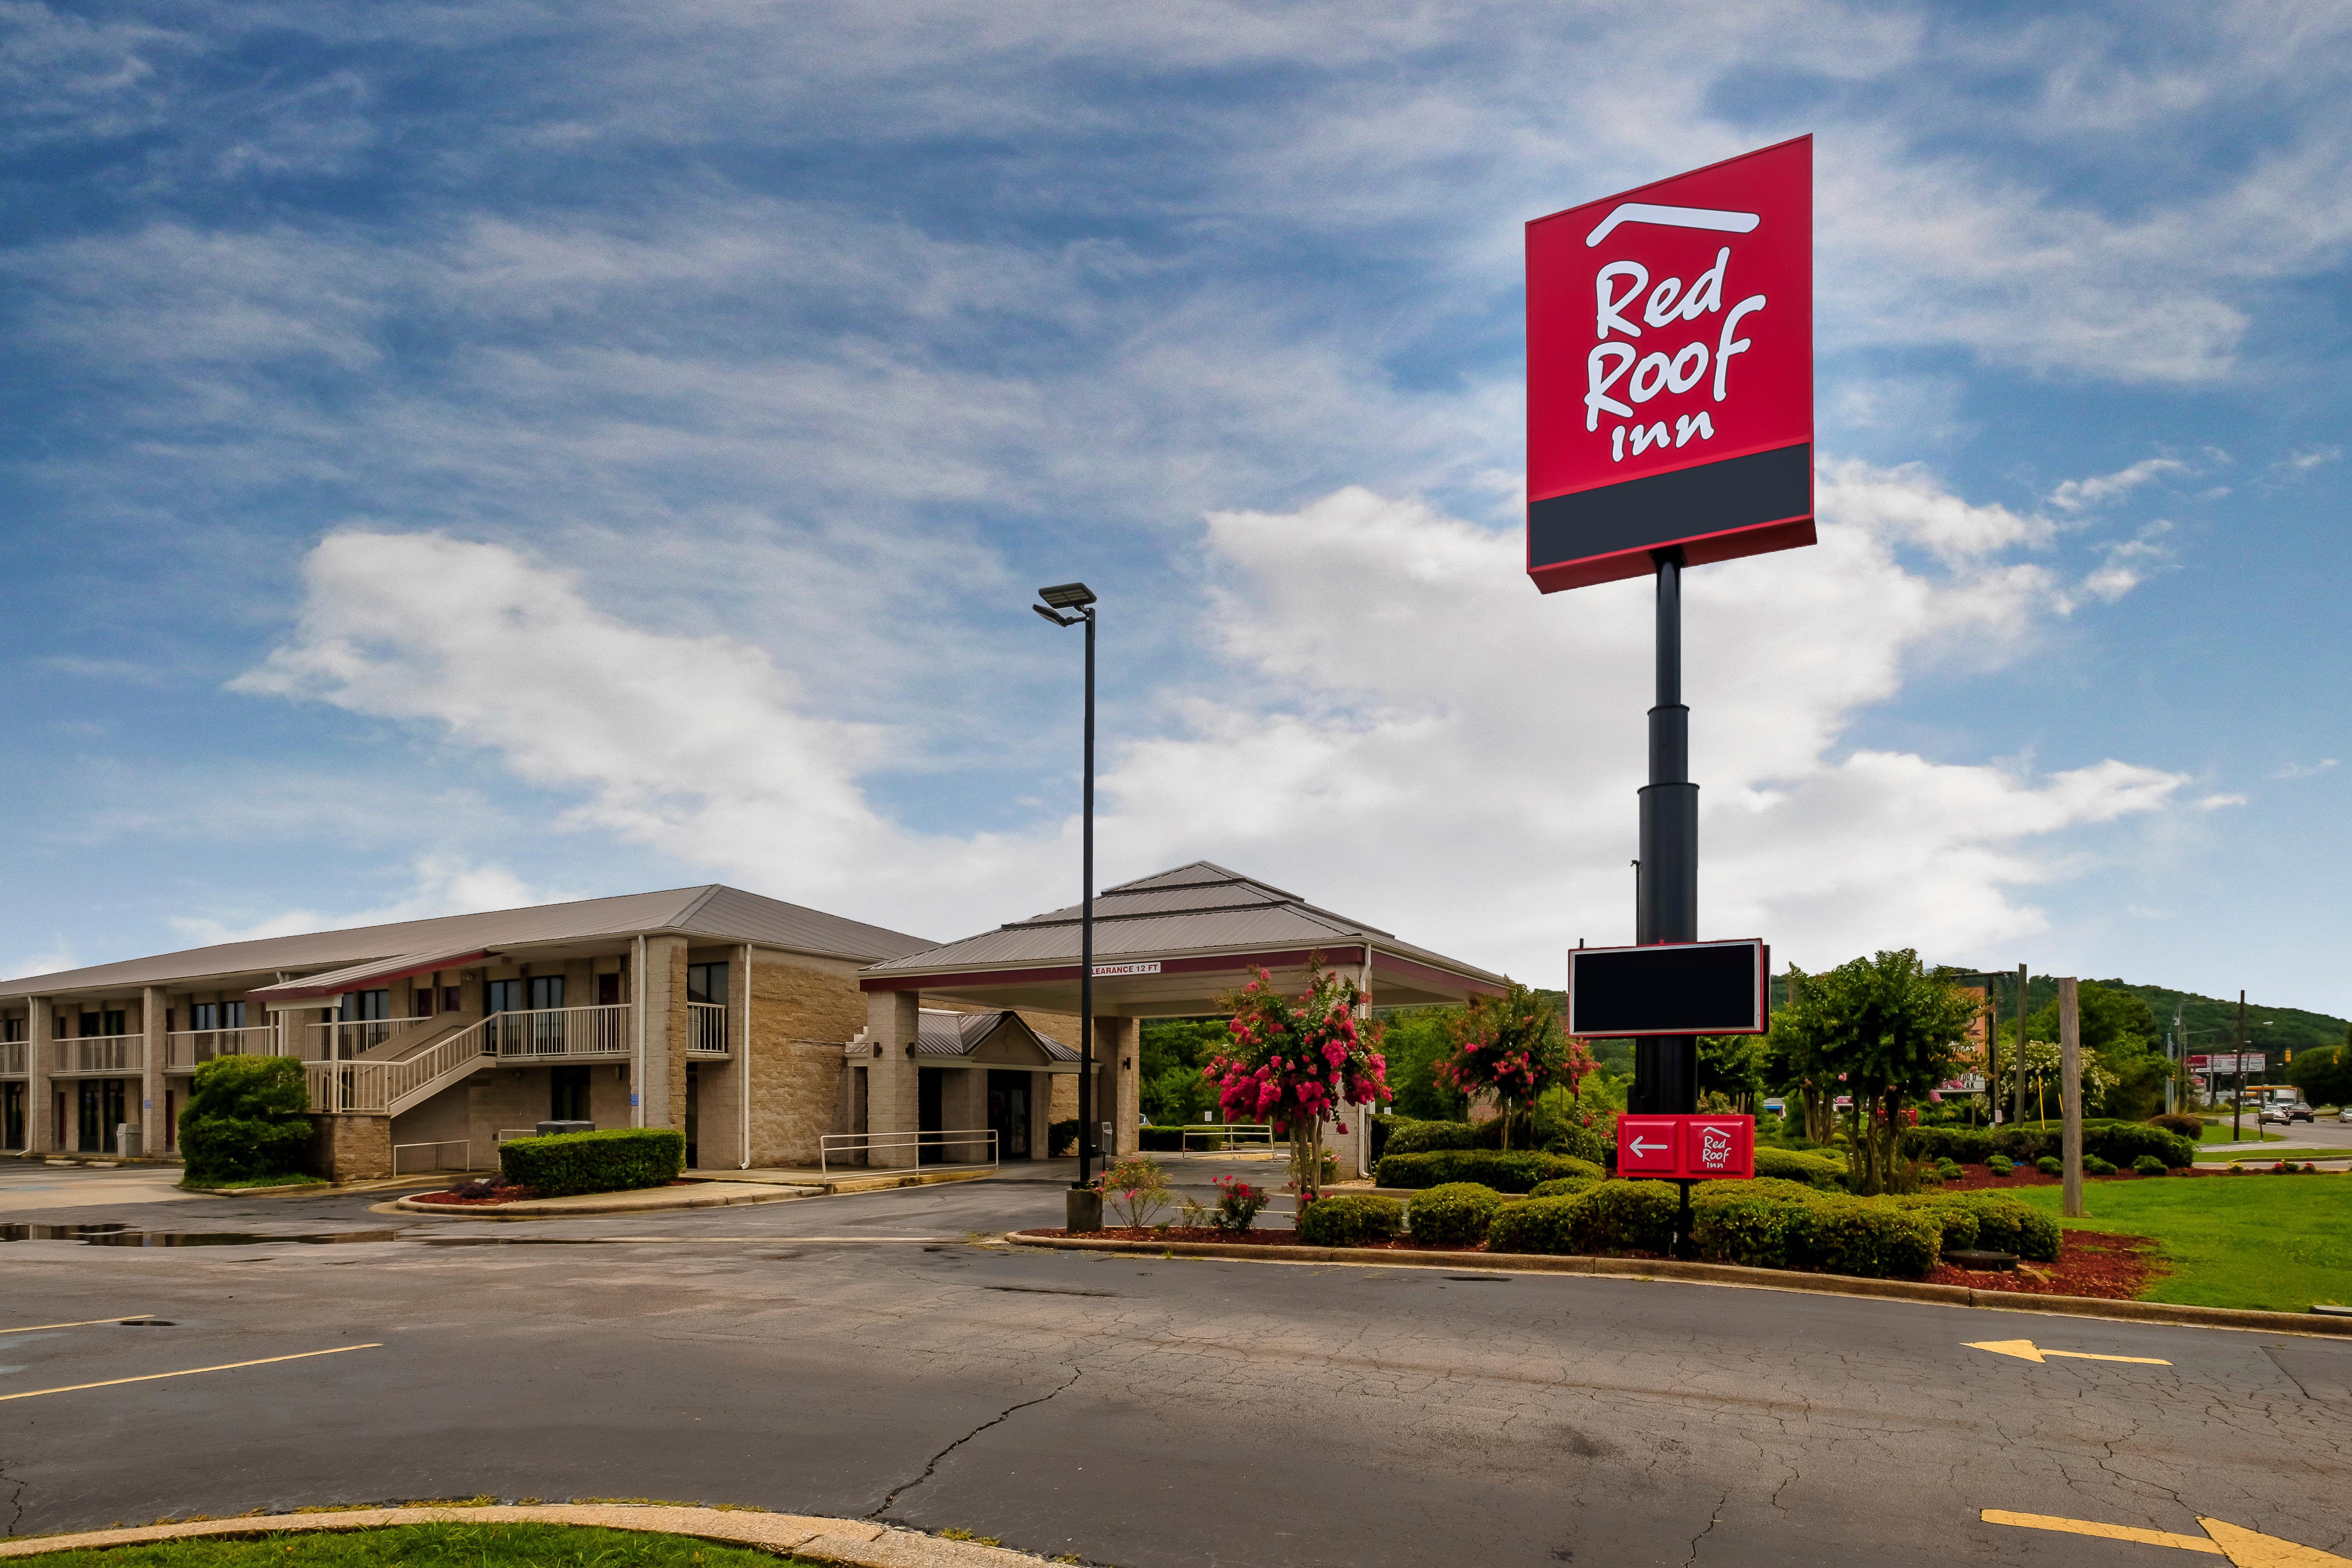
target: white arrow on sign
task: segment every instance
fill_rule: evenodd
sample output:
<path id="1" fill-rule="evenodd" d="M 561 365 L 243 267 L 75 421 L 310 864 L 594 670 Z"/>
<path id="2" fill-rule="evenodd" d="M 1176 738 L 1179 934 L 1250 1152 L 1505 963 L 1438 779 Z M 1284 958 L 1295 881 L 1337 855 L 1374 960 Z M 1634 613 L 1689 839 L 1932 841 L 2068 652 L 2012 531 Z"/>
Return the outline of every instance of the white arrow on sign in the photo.
<path id="1" fill-rule="evenodd" d="M 1630 1143 L 1631 1150 L 1638 1158 L 1653 1151 L 1664 1151 L 1670 1146 L 1665 1143 L 1648 1143 L 1637 1134 Z"/>

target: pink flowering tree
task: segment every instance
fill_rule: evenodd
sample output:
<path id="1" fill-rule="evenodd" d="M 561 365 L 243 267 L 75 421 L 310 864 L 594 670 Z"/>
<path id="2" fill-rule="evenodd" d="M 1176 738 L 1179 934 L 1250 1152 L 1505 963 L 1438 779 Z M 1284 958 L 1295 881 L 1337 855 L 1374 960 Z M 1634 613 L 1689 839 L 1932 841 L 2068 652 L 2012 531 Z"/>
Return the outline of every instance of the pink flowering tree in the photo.
<path id="1" fill-rule="evenodd" d="M 1229 1046 L 1202 1068 L 1228 1122 L 1266 1122 L 1291 1142 L 1302 1202 L 1312 1197 L 1320 1182 L 1323 1123 L 1330 1120 L 1345 1134 L 1342 1108 L 1349 1103 L 1368 1107 L 1391 1100 L 1380 1043 L 1381 1025 L 1355 1016 L 1362 997 L 1354 982 L 1323 969 L 1318 953 L 1310 958 L 1307 993 L 1294 1000 L 1281 996 L 1265 970 L 1223 1003 L 1233 1014 L 1228 1027 Z"/>
<path id="2" fill-rule="evenodd" d="M 1513 981 L 1502 997 L 1476 997 L 1449 1024 L 1454 1053 L 1433 1064 L 1433 1077 L 1470 1100 L 1491 1096 L 1503 1118 L 1502 1144 L 1508 1150 L 1513 1119 L 1531 1112 L 1538 1096 L 1553 1084 L 1565 1084 L 1572 1097 L 1595 1064 L 1582 1039 L 1565 1038 L 1549 996 Z"/>

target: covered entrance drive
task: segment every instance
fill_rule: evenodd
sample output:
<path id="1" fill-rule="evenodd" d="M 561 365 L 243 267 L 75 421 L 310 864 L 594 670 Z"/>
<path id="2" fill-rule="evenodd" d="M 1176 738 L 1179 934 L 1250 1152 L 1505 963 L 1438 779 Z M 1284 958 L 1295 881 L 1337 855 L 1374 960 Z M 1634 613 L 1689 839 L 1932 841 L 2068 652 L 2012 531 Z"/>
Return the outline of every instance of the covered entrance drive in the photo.
<path id="1" fill-rule="evenodd" d="M 1203 861 L 1106 889 L 1095 900 L 1094 1053 L 1097 1146 L 1111 1153 L 1138 1148 L 1139 1028 L 1142 1018 L 1214 1016 L 1221 999 L 1263 969 L 1287 994 L 1304 990 L 1311 957 L 1349 975 L 1381 1007 L 1454 1003 L 1505 991 L 1503 977 L 1400 941 L 1392 933 L 1307 903 L 1298 896 Z M 1000 1110 L 993 1082 L 970 1072 L 960 1107 L 943 1084 L 939 1110 L 931 1114 L 921 1076 L 940 1055 L 940 1017 L 1017 1017 L 1003 1009 L 1076 1016 L 1079 1003 L 1080 910 L 1074 906 L 868 967 L 859 981 L 868 998 L 868 1025 L 849 1048 L 851 1131 L 867 1134 L 871 1164 L 916 1164 L 918 1142 L 897 1135 L 927 1130 L 942 1135 L 995 1126 Z M 1361 1171 L 1370 1131 L 1361 1116 L 1350 1116 L 1341 1162 Z M 1034 1100 L 1028 1110 L 1033 1155 L 1044 1153 L 1046 1110 Z M 992 1011 L 960 1015 L 927 1011 L 926 1002 Z M 1060 1052 L 1068 1050 L 1030 1031 L 1031 1037 Z"/>

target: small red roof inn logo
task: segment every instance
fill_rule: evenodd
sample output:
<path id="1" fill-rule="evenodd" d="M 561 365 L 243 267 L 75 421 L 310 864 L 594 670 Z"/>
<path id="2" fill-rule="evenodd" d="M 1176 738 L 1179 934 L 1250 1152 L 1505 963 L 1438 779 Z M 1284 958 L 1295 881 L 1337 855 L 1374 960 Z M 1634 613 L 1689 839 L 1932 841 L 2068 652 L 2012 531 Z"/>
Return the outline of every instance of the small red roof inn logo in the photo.
<path id="1" fill-rule="evenodd" d="M 1651 551 L 1678 545 L 1689 565 L 1812 543 L 1811 140 L 1808 136 L 1533 221 L 1527 226 L 1528 573 L 1545 593 L 1651 573 Z"/>

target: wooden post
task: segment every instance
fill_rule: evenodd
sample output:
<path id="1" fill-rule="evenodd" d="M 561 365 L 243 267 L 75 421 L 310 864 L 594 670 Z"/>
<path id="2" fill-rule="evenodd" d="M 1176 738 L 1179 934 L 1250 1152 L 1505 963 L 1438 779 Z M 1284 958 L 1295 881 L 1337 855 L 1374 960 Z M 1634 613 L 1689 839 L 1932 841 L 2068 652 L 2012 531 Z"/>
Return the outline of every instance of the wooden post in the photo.
<path id="1" fill-rule="evenodd" d="M 2059 980 L 2059 1016 L 2061 1040 L 2062 1098 L 2063 1123 L 2062 1212 L 2065 1217 L 2083 1217 L 2082 1121 L 2078 991 L 2076 978 L 2067 977 Z"/>
<path id="2" fill-rule="evenodd" d="M 2018 967 L 2018 983 L 2015 1010 L 2019 1038 L 2013 1058 L 2012 1123 L 2022 1123 L 2025 1120 L 2026 1093 L 2024 1066 L 2025 1020 L 2030 1011 L 2028 1005 L 2028 966 L 2021 963 Z"/>

